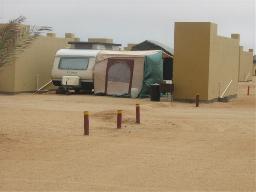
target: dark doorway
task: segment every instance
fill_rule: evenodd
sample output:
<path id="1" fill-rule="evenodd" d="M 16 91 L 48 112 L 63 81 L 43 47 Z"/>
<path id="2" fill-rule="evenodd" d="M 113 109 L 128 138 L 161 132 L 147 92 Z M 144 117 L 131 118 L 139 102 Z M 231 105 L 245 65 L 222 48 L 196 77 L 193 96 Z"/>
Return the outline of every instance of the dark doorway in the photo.
<path id="1" fill-rule="evenodd" d="M 163 61 L 163 80 L 172 80 L 173 76 L 173 59 L 170 57 L 166 58 L 164 58 Z"/>

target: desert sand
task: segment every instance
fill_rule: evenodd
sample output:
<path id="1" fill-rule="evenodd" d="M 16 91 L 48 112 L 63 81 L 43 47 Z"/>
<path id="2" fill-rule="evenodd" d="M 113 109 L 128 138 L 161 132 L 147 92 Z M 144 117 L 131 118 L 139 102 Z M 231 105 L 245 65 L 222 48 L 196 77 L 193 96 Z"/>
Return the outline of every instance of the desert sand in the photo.
<path id="1" fill-rule="evenodd" d="M 30 94 L 0 95 L 0 191 L 119 191 L 136 191 L 140 192 L 163 191 L 256 191 L 256 185 L 256 156 L 255 91 L 255 78 L 253 82 L 240 83 L 238 98 L 234 99 L 227 103 L 220 103 L 200 104 L 200 108 L 196 108 L 194 103 L 185 103 L 165 101 L 157 102 L 152 102 L 147 99 L 133 99 L 83 95 L 58 95 L 51 93 L 36 95 Z M 90 136 L 83 136 L 83 113 L 87 109 L 90 113 Z M 123 120 L 122 129 L 116 129 L 116 109 L 123 109 Z M 135 124 L 135 103 L 140 103 L 141 109 L 141 124 Z M 251 87 L 250 96 L 245 95 L 249 83 Z"/>

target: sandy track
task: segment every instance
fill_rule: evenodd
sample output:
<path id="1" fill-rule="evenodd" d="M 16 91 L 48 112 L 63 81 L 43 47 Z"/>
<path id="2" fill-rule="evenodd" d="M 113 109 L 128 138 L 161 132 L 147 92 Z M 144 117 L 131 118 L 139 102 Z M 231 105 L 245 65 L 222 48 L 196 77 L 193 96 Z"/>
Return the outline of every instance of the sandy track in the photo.
<path id="1" fill-rule="evenodd" d="M 210 191 L 252 191 L 256 189 L 255 153 L 256 149 L 255 136 L 255 84 L 251 83 L 251 95 L 246 97 L 246 90 L 248 83 L 241 83 L 239 97 L 228 103 L 201 104 L 199 108 L 195 108 L 193 104 L 173 102 L 152 103 L 147 99 L 141 100 L 79 95 L 63 96 L 52 94 L 37 95 L 21 94 L 12 96 L 0 95 L 0 191 L 18 190 L 29 191 L 158 191 Z M 83 136 L 83 110 L 90 110 L 91 128 L 89 137 Z M 124 128 L 120 130 L 115 129 L 115 113 L 117 109 L 124 109 Z M 140 103 L 142 111 L 142 125 L 135 125 L 134 113 L 136 101 Z"/>

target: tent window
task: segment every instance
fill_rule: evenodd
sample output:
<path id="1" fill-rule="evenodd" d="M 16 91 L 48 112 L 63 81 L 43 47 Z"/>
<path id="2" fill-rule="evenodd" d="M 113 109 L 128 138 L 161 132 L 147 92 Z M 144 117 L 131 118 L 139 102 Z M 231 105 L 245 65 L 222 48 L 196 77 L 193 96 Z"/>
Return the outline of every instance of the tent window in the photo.
<path id="1" fill-rule="evenodd" d="M 60 57 L 59 68 L 59 69 L 72 70 L 86 70 L 88 68 L 89 62 L 89 58 L 83 57 L 62 57 L 61 59 Z"/>

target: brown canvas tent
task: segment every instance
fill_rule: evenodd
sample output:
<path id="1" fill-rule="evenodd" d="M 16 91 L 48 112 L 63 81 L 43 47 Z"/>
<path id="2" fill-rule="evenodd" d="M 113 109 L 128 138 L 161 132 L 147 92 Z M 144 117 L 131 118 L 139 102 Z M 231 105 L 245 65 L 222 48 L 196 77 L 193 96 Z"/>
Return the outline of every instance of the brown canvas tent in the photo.
<path id="1" fill-rule="evenodd" d="M 133 90 L 137 90 L 139 97 L 146 97 L 149 93 L 150 84 L 159 83 L 163 80 L 162 74 L 163 64 L 162 55 L 162 51 L 101 51 L 97 56 L 95 65 L 94 74 L 94 90 L 95 94 L 100 94 L 120 96 L 130 96 L 132 88 Z"/>

